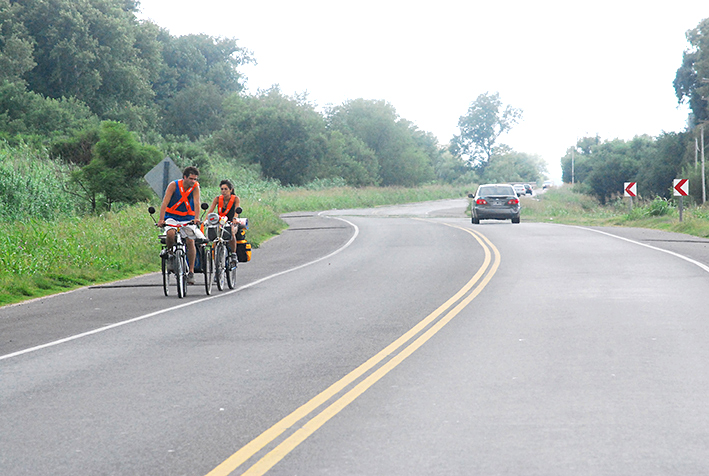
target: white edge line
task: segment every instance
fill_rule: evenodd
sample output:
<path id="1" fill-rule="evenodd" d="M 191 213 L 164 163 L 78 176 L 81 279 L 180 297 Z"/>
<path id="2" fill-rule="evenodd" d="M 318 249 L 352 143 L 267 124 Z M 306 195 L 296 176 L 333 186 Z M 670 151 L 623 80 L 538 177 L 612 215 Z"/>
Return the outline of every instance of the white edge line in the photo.
<path id="1" fill-rule="evenodd" d="M 688 257 L 675 252 L 650 245 L 606 232 L 590 228 L 572 225 L 565 225 L 602 234 L 621 240 L 626 241 L 641 246 L 658 251 L 669 254 L 686 261 L 699 267 L 703 270 L 709 273 L 709 266 Z"/>
<path id="2" fill-rule="evenodd" d="M 0 361 L 8 359 L 65 343 L 139 321 L 162 314 L 171 312 L 186 307 L 229 295 L 276 277 L 301 269 L 329 258 L 339 253 L 351 245 L 359 234 L 359 228 L 353 223 L 343 218 L 335 217 L 326 217 L 343 221 L 354 228 L 354 234 L 344 245 L 327 255 L 309 262 L 297 266 L 265 277 L 235 289 L 223 293 L 217 294 L 164 309 L 123 321 L 54 341 L 12 353 L 0 356 Z"/>

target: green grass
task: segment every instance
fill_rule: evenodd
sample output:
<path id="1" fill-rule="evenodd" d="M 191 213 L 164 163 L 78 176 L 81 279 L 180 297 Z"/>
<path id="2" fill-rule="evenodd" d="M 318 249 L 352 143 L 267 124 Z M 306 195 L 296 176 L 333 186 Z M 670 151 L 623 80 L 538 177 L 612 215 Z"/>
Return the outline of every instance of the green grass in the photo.
<path id="1" fill-rule="evenodd" d="M 574 192 L 570 186 L 554 188 L 539 196 L 538 200 L 522 197 L 522 218 L 527 221 L 548 222 L 592 226 L 621 226 L 656 229 L 687 234 L 702 237 L 709 237 L 709 205 L 700 206 L 692 205 L 683 207 L 683 221 L 679 222 L 679 212 L 675 200 L 666 200 L 659 198 L 649 201 L 635 201 L 631 211 L 628 199 L 619 199 L 602 207 L 593 197 Z"/>
<path id="2" fill-rule="evenodd" d="M 89 285 L 127 278 L 159 270 L 159 246 L 156 229 L 147 211 L 148 204 L 143 203 L 98 216 L 72 217 L 51 220 L 31 219 L 0 223 L 6 231 L 0 236 L 0 306 Z M 269 186 L 242 192 L 243 217 L 249 217 L 250 227 L 247 236 L 254 248 L 288 227 L 278 214 L 295 211 L 315 211 L 334 208 L 352 208 L 459 197 L 465 192 L 452 187 L 429 186 L 415 189 L 395 188 L 378 188 L 358 189 L 339 187 L 331 189 L 285 188 L 275 189 Z M 209 201 L 219 193 L 217 187 L 204 187 L 202 196 Z M 159 208 L 159 201 L 156 197 L 152 205 Z"/>
<path id="3" fill-rule="evenodd" d="M 4 232 L 0 238 L 0 306 L 30 298 L 43 296 L 90 284 L 110 281 L 142 274 L 156 269 L 159 248 L 156 228 L 150 226 L 143 207 L 131 207 L 117 213 L 110 213 L 100 216 L 77 217 L 51 221 L 36 219 L 4 224 Z"/>
<path id="4" fill-rule="evenodd" d="M 88 285 L 113 281 L 159 270 L 157 230 L 147 212 L 148 204 L 144 203 L 96 216 L 11 220 L 0 222 L 4 230 L 0 238 L 0 306 Z M 412 189 L 400 188 L 303 187 L 299 188 L 275 187 L 271 184 L 242 184 L 236 188 L 242 199 L 243 215 L 251 220 L 248 237 L 255 248 L 287 227 L 286 223 L 279 218 L 280 213 L 371 207 L 384 205 L 463 197 L 468 193 L 464 188 L 449 186 L 429 186 Z M 573 192 L 571 187 L 558 187 L 540 195 L 538 200 L 522 197 L 522 221 L 551 222 L 580 225 L 644 227 L 684 233 L 709 238 L 709 207 L 686 207 L 681 224 L 675 202 L 659 200 L 637 203 L 630 211 L 627 201 L 619 200 L 603 207 L 591 197 Z M 217 186 L 203 188 L 203 198 L 210 200 L 219 193 Z M 159 207 L 157 196 L 151 205 Z"/>

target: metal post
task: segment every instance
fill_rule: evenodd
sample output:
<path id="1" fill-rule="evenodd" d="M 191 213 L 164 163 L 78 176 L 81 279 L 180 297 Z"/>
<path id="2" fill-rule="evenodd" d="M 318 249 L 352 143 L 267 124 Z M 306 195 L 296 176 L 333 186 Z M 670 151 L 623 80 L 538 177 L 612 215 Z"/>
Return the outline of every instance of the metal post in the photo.
<path id="1" fill-rule="evenodd" d="M 682 222 L 683 218 L 683 196 L 680 195 L 679 200 L 679 222 Z"/>
<path id="2" fill-rule="evenodd" d="M 164 197 L 167 188 L 170 180 L 169 179 L 169 169 L 170 163 L 169 161 L 166 157 L 163 163 L 163 174 L 162 193 L 162 197 Z"/>
<path id="3" fill-rule="evenodd" d="M 633 205 L 633 198 L 631 195 L 629 198 L 629 213 L 632 213 Z"/>

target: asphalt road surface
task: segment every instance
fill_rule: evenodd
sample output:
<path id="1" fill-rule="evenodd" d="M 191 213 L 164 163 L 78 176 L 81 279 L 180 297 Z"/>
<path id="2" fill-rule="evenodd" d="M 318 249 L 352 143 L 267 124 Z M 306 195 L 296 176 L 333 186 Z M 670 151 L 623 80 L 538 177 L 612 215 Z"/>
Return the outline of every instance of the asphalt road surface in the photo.
<path id="1" fill-rule="evenodd" d="M 466 199 L 394 207 L 295 214 L 286 217 L 292 228 L 253 251 L 252 262 L 240 265 L 237 290 L 206 296 L 199 277 L 185 299 L 163 296 L 159 274 L 0 308 L 0 474 L 15 475 L 454 475 L 709 475 L 709 240 L 649 230 L 584 228 L 549 224 L 484 221 L 474 226 L 464 215 Z"/>

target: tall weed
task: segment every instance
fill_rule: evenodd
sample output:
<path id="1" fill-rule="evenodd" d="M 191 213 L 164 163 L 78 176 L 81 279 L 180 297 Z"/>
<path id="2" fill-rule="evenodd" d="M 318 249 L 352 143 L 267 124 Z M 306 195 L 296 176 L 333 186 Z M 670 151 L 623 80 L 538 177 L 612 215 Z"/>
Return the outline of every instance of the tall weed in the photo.
<path id="1" fill-rule="evenodd" d="M 19 221 L 38 218 L 48 220 L 55 218 L 74 215 L 77 210 L 77 200 L 67 193 L 65 183 L 69 170 L 68 166 L 59 163 L 50 159 L 46 153 L 22 144 L 12 148 L 6 143 L 0 142 L 0 221 Z"/>

